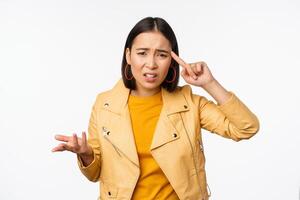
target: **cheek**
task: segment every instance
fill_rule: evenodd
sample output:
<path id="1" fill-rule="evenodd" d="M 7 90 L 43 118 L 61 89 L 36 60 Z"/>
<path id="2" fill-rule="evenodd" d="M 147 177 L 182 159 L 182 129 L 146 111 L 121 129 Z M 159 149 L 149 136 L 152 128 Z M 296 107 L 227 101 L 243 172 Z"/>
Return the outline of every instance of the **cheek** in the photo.
<path id="1" fill-rule="evenodd" d="M 141 68 L 144 63 L 144 60 L 136 56 L 132 56 L 131 61 L 131 65 L 135 67 L 133 68 Z"/>
<path id="2" fill-rule="evenodd" d="M 132 63 L 131 67 L 131 71 L 133 75 L 135 78 L 139 77 L 139 76 L 141 72 L 141 67 L 138 67 L 136 64 Z"/>
<path id="3" fill-rule="evenodd" d="M 167 73 L 171 64 L 171 60 L 162 60 L 164 61 L 160 61 L 159 65 L 162 73 L 164 74 L 168 74 Z"/>
<path id="4" fill-rule="evenodd" d="M 138 78 L 142 75 L 141 74 L 143 67 L 143 61 L 142 63 L 140 59 L 132 59 L 131 62 L 131 71 L 133 75 L 136 79 L 140 79 Z"/>

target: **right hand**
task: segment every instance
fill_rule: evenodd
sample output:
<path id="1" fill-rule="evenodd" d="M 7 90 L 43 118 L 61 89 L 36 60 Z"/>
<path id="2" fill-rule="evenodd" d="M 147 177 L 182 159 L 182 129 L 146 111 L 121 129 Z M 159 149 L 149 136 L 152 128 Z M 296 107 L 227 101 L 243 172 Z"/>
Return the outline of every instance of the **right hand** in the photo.
<path id="1" fill-rule="evenodd" d="M 59 141 L 61 141 L 64 143 L 61 143 L 57 146 L 52 149 L 52 152 L 67 151 L 69 151 L 77 154 L 81 157 L 89 157 L 93 156 L 93 150 L 91 146 L 87 143 L 86 134 L 85 132 L 82 132 L 82 138 L 77 137 L 76 133 L 75 133 L 71 136 L 59 135 L 55 135 L 55 139 Z"/>

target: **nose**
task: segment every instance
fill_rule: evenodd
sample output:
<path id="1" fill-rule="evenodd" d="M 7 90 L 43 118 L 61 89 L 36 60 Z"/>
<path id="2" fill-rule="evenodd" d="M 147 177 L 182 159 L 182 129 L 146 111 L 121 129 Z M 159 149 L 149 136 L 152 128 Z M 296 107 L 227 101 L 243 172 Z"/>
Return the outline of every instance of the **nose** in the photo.
<path id="1" fill-rule="evenodd" d="M 151 69 L 153 69 L 157 68 L 157 66 L 154 56 L 148 56 L 148 57 L 146 61 L 145 66 Z"/>

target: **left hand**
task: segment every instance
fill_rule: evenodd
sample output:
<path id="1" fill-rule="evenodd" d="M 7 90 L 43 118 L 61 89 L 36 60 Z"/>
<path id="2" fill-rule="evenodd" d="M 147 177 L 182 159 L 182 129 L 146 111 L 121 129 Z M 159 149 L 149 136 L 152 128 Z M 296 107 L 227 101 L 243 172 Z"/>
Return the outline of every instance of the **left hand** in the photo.
<path id="1" fill-rule="evenodd" d="M 202 88 L 206 86 L 207 84 L 211 83 L 215 80 L 206 63 L 202 61 L 194 63 L 187 63 L 173 52 L 174 51 L 171 51 L 171 55 L 172 57 L 179 65 L 183 67 L 182 72 L 181 70 L 181 75 L 186 82 L 192 85 L 202 87 Z"/>

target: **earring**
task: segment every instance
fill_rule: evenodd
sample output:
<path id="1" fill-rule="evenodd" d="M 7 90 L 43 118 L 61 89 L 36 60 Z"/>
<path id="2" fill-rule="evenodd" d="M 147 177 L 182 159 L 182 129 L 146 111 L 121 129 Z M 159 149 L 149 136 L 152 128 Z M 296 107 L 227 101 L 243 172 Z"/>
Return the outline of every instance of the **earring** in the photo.
<path id="1" fill-rule="evenodd" d="M 124 72 L 125 78 L 128 80 L 132 80 L 133 78 L 132 72 L 131 74 L 130 72 L 131 76 L 132 77 L 128 77 L 128 73 L 126 72 L 129 70 L 127 70 L 130 65 L 126 64 Z"/>
<path id="2" fill-rule="evenodd" d="M 175 67 L 171 67 L 173 71 L 173 76 L 172 80 L 169 80 L 165 79 L 165 80 L 167 83 L 171 83 L 175 81 L 176 77 L 177 73 L 176 75 L 176 71 Z"/>

